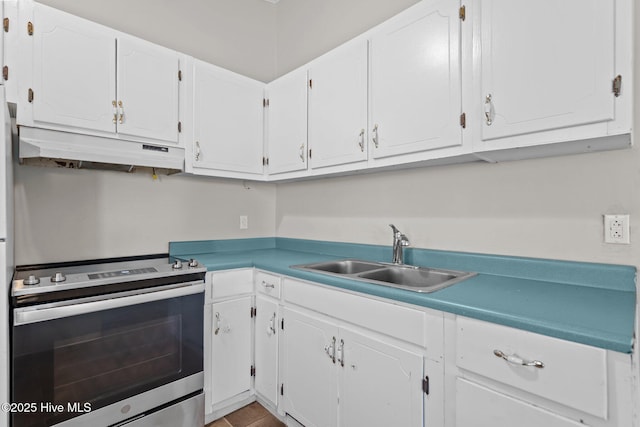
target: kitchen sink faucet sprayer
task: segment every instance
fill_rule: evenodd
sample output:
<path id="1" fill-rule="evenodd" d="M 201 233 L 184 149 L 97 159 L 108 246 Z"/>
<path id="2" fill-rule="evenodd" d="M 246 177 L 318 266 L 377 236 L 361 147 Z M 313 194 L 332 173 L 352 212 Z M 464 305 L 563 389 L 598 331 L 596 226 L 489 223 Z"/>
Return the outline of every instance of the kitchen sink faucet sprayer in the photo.
<path id="1" fill-rule="evenodd" d="M 393 224 L 389 224 L 393 231 L 393 251 L 392 264 L 403 264 L 403 247 L 408 246 L 410 243 L 407 237 L 398 230 Z"/>

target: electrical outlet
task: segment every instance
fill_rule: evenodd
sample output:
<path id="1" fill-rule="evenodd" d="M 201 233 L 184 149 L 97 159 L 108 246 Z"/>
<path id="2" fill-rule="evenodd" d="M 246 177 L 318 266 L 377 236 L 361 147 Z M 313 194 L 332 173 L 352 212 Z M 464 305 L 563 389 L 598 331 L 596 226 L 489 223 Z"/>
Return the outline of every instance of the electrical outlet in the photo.
<path id="1" fill-rule="evenodd" d="M 626 214 L 621 214 L 617 215 L 604 215 L 604 239 L 605 243 L 622 244 L 630 244 L 629 225 L 629 220 L 630 216 Z"/>
<path id="2" fill-rule="evenodd" d="M 248 216 L 244 215 L 241 215 L 240 218 L 240 229 L 248 229 Z"/>

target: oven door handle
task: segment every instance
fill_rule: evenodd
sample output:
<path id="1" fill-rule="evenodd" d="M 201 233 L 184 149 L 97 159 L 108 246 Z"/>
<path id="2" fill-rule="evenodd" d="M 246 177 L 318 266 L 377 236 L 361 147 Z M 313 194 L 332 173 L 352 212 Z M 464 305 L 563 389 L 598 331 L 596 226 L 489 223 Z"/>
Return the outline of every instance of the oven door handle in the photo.
<path id="1" fill-rule="evenodd" d="M 155 301 L 180 297 L 204 292 L 204 283 L 190 284 L 179 287 L 172 287 L 171 289 L 132 294 L 128 293 L 126 295 L 118 294 L 109 295 L 104 299 L 86 302 L 82 302 L 75 304 L 65 301 L 66 305 L 41 307 L 36 306 L 14 309 L 14 326 L 25 325 L 45 321 L 106 310 L 129 306 Z"/>

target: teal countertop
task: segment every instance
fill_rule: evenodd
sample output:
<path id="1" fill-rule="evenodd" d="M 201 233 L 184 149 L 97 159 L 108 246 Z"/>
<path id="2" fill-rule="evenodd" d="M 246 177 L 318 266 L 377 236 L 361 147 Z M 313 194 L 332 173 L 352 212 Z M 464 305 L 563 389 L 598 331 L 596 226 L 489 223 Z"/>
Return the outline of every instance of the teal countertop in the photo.
<path id="1" fill-rule="evenodd" d="M 253 267 L 288 276 L 470 317 L 576 342 L 625 353 L 632 353 L 636 301 L 635 268 L 630 266 L 575 262 L 439 251 L 411 248 L 405 249 L 405 260 L 407 264 L 438 268 L 477 272 L 476 276 L 444 289 L 431 293 L 420 293 L 290 268 L 293 265 L 320 262 L 331 259 L 352 258 L 376 261 L 390 261 L 391 247 L 279 238 L 247 239 L 183 242 L 170 242 L 170 256 L 181 258 L 195 258 L 211 271 L 247 267 Z"/>

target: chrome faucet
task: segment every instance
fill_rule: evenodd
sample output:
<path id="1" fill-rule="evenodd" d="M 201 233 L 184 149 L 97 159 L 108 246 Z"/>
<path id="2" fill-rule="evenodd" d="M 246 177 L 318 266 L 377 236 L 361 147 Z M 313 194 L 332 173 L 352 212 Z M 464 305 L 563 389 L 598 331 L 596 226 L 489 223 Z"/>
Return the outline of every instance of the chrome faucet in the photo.
<path id="1" fill-rule="evenodd" d="M 393 251 L 392 264 L 403 264 L 403 247 L 408 246 L 410 243 L 407 237 L 398 230 L 393 224 L 389 224 L 393 231 Z"/>

